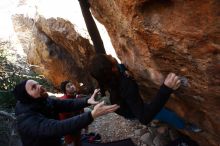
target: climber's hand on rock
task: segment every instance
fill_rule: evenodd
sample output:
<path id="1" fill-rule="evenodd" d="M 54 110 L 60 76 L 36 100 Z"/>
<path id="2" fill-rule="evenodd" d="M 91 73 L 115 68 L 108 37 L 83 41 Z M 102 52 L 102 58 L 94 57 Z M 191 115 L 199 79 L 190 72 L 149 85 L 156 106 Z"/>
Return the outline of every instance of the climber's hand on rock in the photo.
<path id="1" fill-rule="evenodd" d="M 169 73 L 166 78 L 164 82 L 165 85 L 170 88 L 174 90 L 178 89 L 180 86 L 180 81 L 178 76 L 177 76 L 173 73 Z"/>

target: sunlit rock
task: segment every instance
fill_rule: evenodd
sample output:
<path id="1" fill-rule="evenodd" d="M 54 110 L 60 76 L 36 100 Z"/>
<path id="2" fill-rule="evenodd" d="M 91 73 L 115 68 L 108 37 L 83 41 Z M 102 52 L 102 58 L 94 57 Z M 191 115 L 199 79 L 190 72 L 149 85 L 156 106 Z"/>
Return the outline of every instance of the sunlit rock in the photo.
<path id="1" fill-rule="evenodd" d="M 60 83 L 65 80 L 72 80 L 75 84 L 79 86 L 79 83 L 83 83 L 82 91 L 90 92 L 93 88 L 93 82 L 86 69 L 88 62 L 88 58 L 94 54 L 94 50 L 93 46 L 89 42 L 89 40 L 84 38 L 77 33 L 74 28 L 74 25 L 67 21 L 61 18 L 53 19 L 55 18 L 47 19 L 40 17 L 36 22 L 32 19 L 26 18 L 22 15 L 15 15 L 13 19 L 18 36 L 27 54 L 27 58 L 29 63 L 35 71 L 41 74 L 54 83 L 54 85 L 59 86 Z"/>

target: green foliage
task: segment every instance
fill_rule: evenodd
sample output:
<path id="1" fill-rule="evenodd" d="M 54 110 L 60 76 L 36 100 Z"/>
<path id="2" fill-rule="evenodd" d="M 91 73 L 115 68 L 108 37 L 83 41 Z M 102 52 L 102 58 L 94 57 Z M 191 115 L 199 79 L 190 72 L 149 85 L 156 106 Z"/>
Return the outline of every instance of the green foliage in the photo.
<path id="1" fill-rule="evenodd" d="M 1 91 L 0 94 L 0 106 L 3 108 L 9 108 L 14 106 L 16 101 L 15 100 L 11 92 L 9 91 L 4 91 L 6 92 Z"/>
<path id="2" fill-rule="evenodd" d="M 24 80 L 28 79 L 32 79 L 37 81 L 46 88 L 51 88 L 53 87 L 51 83 L 50 83 L 45 79 L 43 77 L 32 71 L 30 69 L 27 63 L 22 58 L 17 61 L 14 63 L 10 62 L 7 58 L 10 54 L 5 51 L 9 50 L 7 49 L 11 47 L 10 42 L 0 42 L 0 64 L 1 62 L 0 71 L 0 107 L 9 107 L 14 106 L 15 102 L 15 100 L 12 93 L 11 92 L 15 86 L 17 84 Z"/>

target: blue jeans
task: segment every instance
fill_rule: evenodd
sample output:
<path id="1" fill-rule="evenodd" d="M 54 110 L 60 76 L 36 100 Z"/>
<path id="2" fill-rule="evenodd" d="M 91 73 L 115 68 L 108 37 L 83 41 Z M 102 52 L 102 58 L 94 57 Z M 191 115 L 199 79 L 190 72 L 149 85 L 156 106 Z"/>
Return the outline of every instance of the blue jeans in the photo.
<path id="1" fill-rule="evenodd" d="M 169 124 L 169 125 L 178 129 L 182 129 L 185 128 L 185 121 L 174 112 L 169 109 L 165 108 L 161 108 L 163 109 L 156 115 L 154 119 Z"/>

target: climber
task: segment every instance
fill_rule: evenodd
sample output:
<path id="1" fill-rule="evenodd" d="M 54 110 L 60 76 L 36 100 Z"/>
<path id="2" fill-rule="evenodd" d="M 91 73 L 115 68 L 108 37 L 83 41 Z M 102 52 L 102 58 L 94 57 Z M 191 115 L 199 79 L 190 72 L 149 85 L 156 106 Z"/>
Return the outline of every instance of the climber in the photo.
<path id="1" fill-rule="evenodd" d="M 25 80 L 14 87 L 13 93 L 17 101 L 15 112 L 17 120 L 17 126 L 23 145 L 24 146 L 62 146 L 61 137 L 68 134 L 72 133 L 74 131 L 78 131 L 87 126 L 96 118 L 111 112 L 113 112 L 119 107 L 116 105 L 112 105 L 110 106 L 104 105 L 104 102 L 98 103 L 94 100 L 94 96 L 89 97 L 85 98 L 79 98 L 71 100 L 63 100 L 48 98 L 48 95 L 45 89 L 37 82 L 33 80 Z M 77 111 L 92 104 L 97 104 L 91 112 L 86 112 L 76 116 L 63 120 L 62 121 L 58 120 L 58 113 L 63 112 L 70 112 Z"/>
<path id="2" fill-rule="evenodd" d="M 180 86 L 180 81 L 178 77 L 173 73 L 168 74 L 164 82 L 161 86 L 155 98 L 149 103 L 144 103 L 139 93 L 138 86 L 134 79 L 130 77 L 123 74 L 118 67 L 118 63 L 115 58 L 110 55 L 98 54 L 93 57 L 90 62 L 89 66 L 90 74 L 96 79 L 99 84 L 102 83 L 102 89 L 109 91 L 110 95 L 110 100 L 112 104 L 117 104 L 121 106 L 116 112 L 118 114 L 126 118 L 131 119 L 137 118 L 141 123 L 146 125 L 154 119 L 157 119 L 163 122 L 165 122 L 174 127 L 180 129 L 185 129 L 194 132 L 200 132 L 201 130 L 196 126 L 192 124 L 186 122 L 179 117 L 178 117 L 176 113 L 168 109 L 163 107 L 169 98 L 170 94 Z"/>

